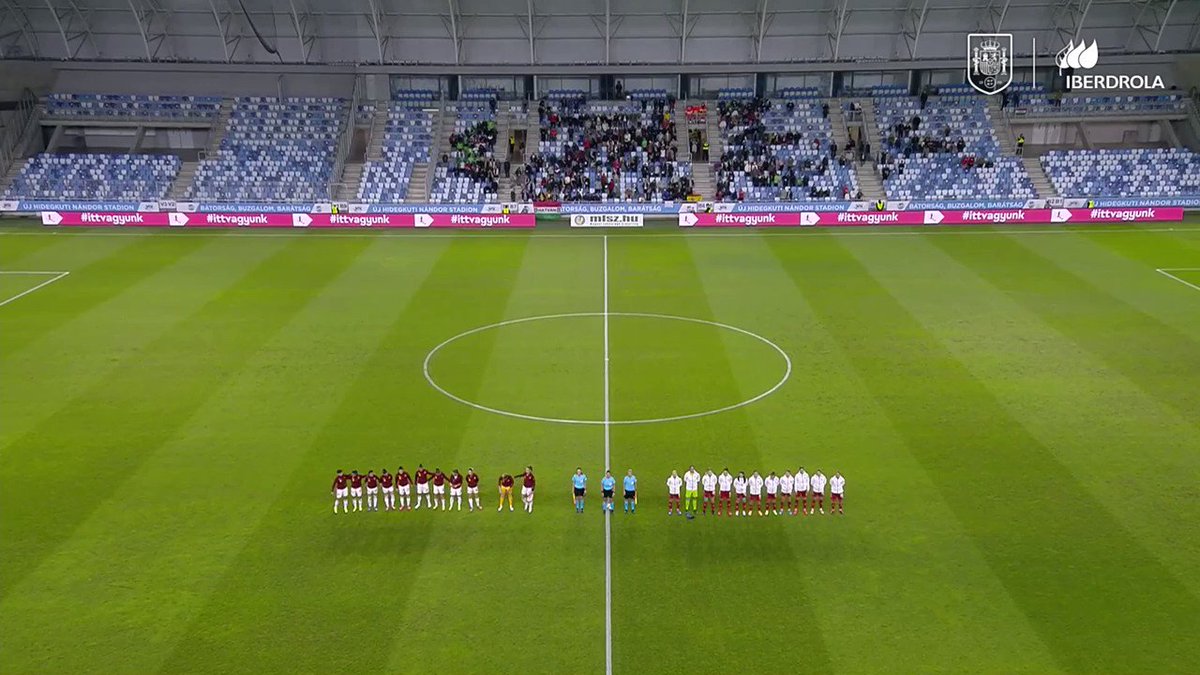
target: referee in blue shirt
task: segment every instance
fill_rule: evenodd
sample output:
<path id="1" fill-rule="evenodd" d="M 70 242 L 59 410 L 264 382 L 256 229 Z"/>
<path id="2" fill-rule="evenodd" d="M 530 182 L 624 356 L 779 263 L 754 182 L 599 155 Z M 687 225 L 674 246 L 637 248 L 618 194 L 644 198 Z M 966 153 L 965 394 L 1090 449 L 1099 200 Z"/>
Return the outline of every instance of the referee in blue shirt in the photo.
<path id="1" fill-rule="evenodd" d="M 584 508 L 584 500 L 587 478 L 583 472 L 582 468 L 577 468 L 576 472 L 572 477 L 575 506 L 577 513 L 582 513 Z"/>
<path id="2" fill-rule="evenodd" d="M 629 469 L 626 476 L 623 478 L 624 496 L 624 511 L 627 513 L 636 513 L 636 491 L 637 479 L 632 469 Z"/>
<path id="3" fill-rule="evenodd" d="M 613 512 L 614 506 L 614 493 L 616 481 L 610 470 L 606 470 L 605 475 L 602 479 L 601 485 L 603 502 L 602 509 L 607 513 Z"/>

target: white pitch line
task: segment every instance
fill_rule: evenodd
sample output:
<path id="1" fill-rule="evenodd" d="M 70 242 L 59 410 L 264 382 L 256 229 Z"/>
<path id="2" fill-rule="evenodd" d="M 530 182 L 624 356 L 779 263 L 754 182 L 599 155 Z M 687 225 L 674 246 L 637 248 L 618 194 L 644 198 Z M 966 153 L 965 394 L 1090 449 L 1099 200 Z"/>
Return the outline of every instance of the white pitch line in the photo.
<path id="1" fill-rule="evenodd" d="M 1183 284 L 1200 292 L 1200 285 L 1194 284 L 1179 277 L 1170 272 L 1189 271 L 1200 271 L 1200 268 L 1159 268 L 1155 271 L 1173 280 Z"/>
<path id="2" fill-rule="evenodd" d="M 603 425 L 604 431 L 604 467 L 606 471 L 610 469 L 611 429 L 610 386 L 609 300 L 608 265 L 608 239 L 606 234 L 602 239 L 603 249 L 603 297 L 604 405 Z M 611 514 L 604 513 L 605 539 L 605 641 L 606 675 L 612 675 L 613 669 L 612 644 L 611 523 Z"/>
<path id="3" fill-rule="evenodd" d="M 0 301 L 0 306 L 4 306 L 33 292 L 51 284 L 69 275 L 71 272 L 27 272 L 21 271 L 19 272 L 0 272 L 0 274 L 31 275 L 37 275 L 42 274 L 47 275 L 52 274 L 56 275 L 51 278 L 10 298 Z"/>

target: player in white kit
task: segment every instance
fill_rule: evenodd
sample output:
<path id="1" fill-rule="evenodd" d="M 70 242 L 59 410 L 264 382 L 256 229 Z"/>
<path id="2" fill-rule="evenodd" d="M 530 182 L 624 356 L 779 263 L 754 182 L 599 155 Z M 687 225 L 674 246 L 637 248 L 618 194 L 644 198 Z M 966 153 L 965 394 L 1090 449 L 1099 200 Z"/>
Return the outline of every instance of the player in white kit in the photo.
<path id="1" fill-rule="evenodd" d="M 810 486 L 810 475 L 801 467 L 794 476 L 795 482 L 795 501 L 793 505 L 792 516 L 797 515 L 797 512 L 807 515 L 808 493 Z"/>
<path id="2" fill-rule="evenodd" d="M 744 472 L 739 472 L 738 476 L 733 480 L 732 484 L 735 494 L 735 508 L 737 515 L 741 516 L 748 515 L 747 492 L 747 481 Z"/>
<path id="3" fill-rule="evenodd" d="M 843 503 L 845 482 L 844 478 L 840 473 L 836 472 L 829 480 L 831 508 L 831 515 L 835 510 L 839 515 L 844 515 Z"/>
<path id="4" fill-rule="evenodd" d="M 708 515 L 711 507 L 711 514 L 716 516 L 716 492 L 718 481 L 717 476 L 709 469 L 702 477 L 701 481 L 703 493 L 702 512 Z"/>
<path id="5" fill-rule="evenodd" d="M 734 479 L 726 467 L 718 477 L 719 504 L 727 517 L 732 515 L 732 507 L 730 498 Z"/>
<path id="6" fill-rule="evenodd" d="M 764 515 L 762 508 L 762 493 L 764 485 L 764 480 L 757 471 L 754 471 L 748 480 L 749 502 L 749 506 L 754 509 L 754 512 L 761 516 Z"/>
<path id="7" fill-rule="evenodd" d="M 811 489 L 813 504 L 813 509 L 820 509 L 821 514 L 824 514 L 823 504 L 824 500 L 824 493 L 827 480 L 825 476 L 818 469 L 811 477 Z"/>
<path id="8" fill-rule="evenodd" d="M 794 489 L 794 477 L 789 471 L 784 471 L 780 476 L 780 507 L 783 514 L 791 513 L 792 508 L 792 504 Z"/>
<path id="9" fill-rule="evenodd" d="M 673 515 L 672 508 L 675 514 L 681 514 L 680 505 L 680 494 L 684 480 L 677 474 L 677 471 L 672 471 L 666 482 L 668 489 L 668 515 Z"/>
<path id="10" fill-rule="evenodd" d="M 764 480 L 764 484 L 766 495 L 766 512 L 776 515 L 779 515 L 777 498 L 780 481 L 778 476 L 772 470 Z"/>

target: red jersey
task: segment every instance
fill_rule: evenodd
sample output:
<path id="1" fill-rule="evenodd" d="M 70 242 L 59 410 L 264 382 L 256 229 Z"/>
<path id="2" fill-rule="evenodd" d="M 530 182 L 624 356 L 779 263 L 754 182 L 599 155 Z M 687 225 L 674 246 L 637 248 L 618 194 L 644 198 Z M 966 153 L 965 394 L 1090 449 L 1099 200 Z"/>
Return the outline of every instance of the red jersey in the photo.
<path id="1" fill-rule="evenodd" d="M 523 475 L 523 487 L 531 489 L 535 487 L 535 479 L 532 473 L 527 473 Z"/>
<path id="2" fill-rule="evenodd" d="M 429 472 L 423 468 L 416 471 L 416 482 L 419 484 L 424 484 L 428 482 L 429 476 Z"/>
<path id="3" fill-rule="evenodd" d="M 463 476 L 458 474 L 454 474 L 449 477 L 450 483 L 452 488 L 461 488 L 463 481 Z"/>
<path id="4" fill-rule="evenodd" d="M 466 481 L 468 488 L 477 488 L 479 481 L 479 475 L 471 473 L 466 476 Z"/>
<path id="5" fill-rule="evenodd" d="M 346 489 L 348 477 L 344 474 L 340 474 L 335 477 L 333 485 L 334 489 Z"/>
<path id="6" fill-rule="evenodd" d="M 510 475 L 505 474 L 500 478 L 499 483 L 502 487 L 511 488 L 514 484 L 514 478 Z"/>
<path id="7" fill-rule="evenodd" d="M 433 475 L 433 484 L 436 486 L 443 486 L 445 482 L 446 476 L 444 473 L 439 472 Z"/>
<path id="8" fill-rule="evenodd" d="M 383 488 L 388 488 L 392 487 L 393 481 L 393 476 L 389 473 L 385 473 L 380 476 L 380 482 Z"/>
<path id="9" fill-rule="evenodd" d="M 410 484 L 411 480 L 409 474 L 406 472 L 401 471 L 396 475 L 396 479 L 397 485 L 402 486 L 406 486 Z"/>
<path id="10" fill-rule="evenodd" d="M 376 488 L 379 483 L 378 477 L 370 473 L 365 479 L 367 488 Z"/>
<path id="11" fill-rule="evenodd" d="M 363 476 L 358 474 L 353 474 L 350 476 L 351 488 L 361 488 L 363 480 Z"/>

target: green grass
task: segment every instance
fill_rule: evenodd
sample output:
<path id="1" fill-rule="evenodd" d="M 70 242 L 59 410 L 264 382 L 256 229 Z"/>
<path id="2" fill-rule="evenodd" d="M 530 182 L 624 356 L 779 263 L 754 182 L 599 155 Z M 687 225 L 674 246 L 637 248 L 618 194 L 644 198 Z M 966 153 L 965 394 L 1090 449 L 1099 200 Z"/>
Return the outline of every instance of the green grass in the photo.
<path id="1" fill-rule="evenodd" d="M 0 228 L 0 270 L 70 270 L 71 275 L 0 308 L 0 626 L 3 672 L 326 672 L 336 667 L 393 672 L 603 672 L 605 664 L 605 535 L 597 494 L 605 453 L 603 425 L 533 422 L 474 409 L 441 395 L 424 380 L 422 362 L 433 347 L 467 330 L 523 317 L 589 312 L 476 332 L 447 344 L 429 363 L 436 382 L 466 400 L 520 414 L 590 421 L 604 419 L 603 238 L 562 231 L 420 235 L 212 232 L 48 231 Z M 608 238 L 611 420 L 669 417 L 737 404 L 773 386 L 784 360 L 762 341 L 718 326 L 619 314 L 662 314 L 730 324 L 775 341 L 793 360 L 786 385 L 757 403 L 693 420 L 611 427 L 611 467 L 636 469 L 642 485 L 639 513 L 611 517 L 614 672 L 713 671 L 1186 672 L 1200 659 L 1200 400 L 1200 292 L 1154 271 L 1158 268 L 1200 268 L 1200 228 L 1178 227 L 987 230 L 679 233 L 657 230 Z M 848 479 L 846 517 L 681 520 L 665 517 L 665 476 L 692 463 L 720 470 L 840 470 Z M 486 512 L 332 515 L 328 488 L 334 470 L 420 464 L 481 472 Z M 494 477 L 533 463 L 541 481 L 534 515 L 494 512 Z M 568 475 L 579 465 L 593 478 L 587 514 L 572 510 Z M 32 286 L 30 279 L 0 274 L 0 302 Z M 1178 276 L 1200 285 L 1200 271 Z"/>

